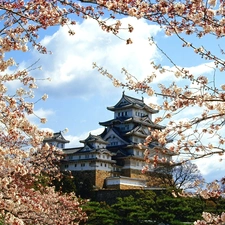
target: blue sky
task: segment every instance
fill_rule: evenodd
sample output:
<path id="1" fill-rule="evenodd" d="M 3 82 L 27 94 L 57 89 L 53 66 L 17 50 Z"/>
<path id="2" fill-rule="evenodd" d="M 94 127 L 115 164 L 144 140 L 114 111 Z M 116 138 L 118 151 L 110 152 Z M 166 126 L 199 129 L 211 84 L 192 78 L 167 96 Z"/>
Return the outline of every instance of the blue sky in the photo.
<path id="1" fill-rule="evenodd" d="M 67 27 L 51 29 L 42 34 L 41 41 L 53 54 L 45 55 L 41 55 L 32 49 L 21 58 L 19 53 L 17 58 L 20 63 L 21 67 L 26 67 L 39 60 L 35 66 L 41 66 L 43 70 L 36 70 L 32 71 L 33 75 L 38 79 L 42 79 L 37 82 L 39 87 L 35 92 L 37 98 L 46 93 L 49 97 L 47 101 L 40 101 L 36 104 L 35 109 L 36 114 L 41 117 L 46 117 L 48 122 L 44 125 L 40 124 L 38 118 L 32 117 L 33 122 L 42 128 L 48 128 L 55 132 L 68 128 L 69 132 L 65 136 L 71 143 L 66 147 L 75 147 L 80 145 L 79 140 L 85 139 L 90 132 L 93 134 L 100 134 L 103 128 L 98 123 L 112 118 L 114 113 L 107 110 L 105 107 L 115 105 L 122 95 L 122 89 L 114 87 L 109 79 L 101 75 L 91 67 L 93 62 L 105 68 L 116 77 L 121 80 L 125 80 L 125 78 L 121 73 L 121 68 L 124 67 L 134 75 L 140 79 L 150 74 L 152 70 L 150 64 L 151 60 L 171 67 L 168 62 L 154 46 L 150 46 L 147 38 L 153 35 L 160 46 L 178 65 L 189 67 L 196 75 L 207 74 L 211 74 L 213 69 L 208 66 L 202 64 L 206 63 L 195 55 L 191 49 L 181 47 L 180 41 L 175 37 L 166 37 L 164 33 L 159 26 L 154 25 L 150 25 L 144 20 L 137 20 L 134 18 L 126 18 L 121 21 L 124 26 L 129 23 L 134 26 L 134 30 L 131 34 L 126 31 L 122 31 L 119 35 L 124 39 L 131 38 L 134 44 L 127 46 L 125 42 L 111 34 L 103 32 L 95 21 L 89 19 L 79 23 L 74 28 L 76 33 L 75 36 L 69 36 Z M 212 158 L 197 162 L 199 168 L 208 181 L 221 178 L 224 174 L 223 167 L 225 166 L 224 162 L 217 163 L 218 159 L 212 160 Z M 157 103 L 159 99 L 131 91 L 125 90 L 126 94 L 138 98 L 144 97 L 147 103 Z M 181 82 L 168 74 L 157 78 L 153 83 L 153 87 L 157 87 L 157 83 L 170 83 L 174 81 Z M 209 40 L 212 44 L 214 39 L 194 39 L 198 45 L 208 44 Z M 210 45 L 213 51 L 218 51 L 218 42 L 214 42 L 217 47 Z M 50 77 L 52 81 L 42 80 Z M 11 88 L 16 88 L 12 84 Z"/>

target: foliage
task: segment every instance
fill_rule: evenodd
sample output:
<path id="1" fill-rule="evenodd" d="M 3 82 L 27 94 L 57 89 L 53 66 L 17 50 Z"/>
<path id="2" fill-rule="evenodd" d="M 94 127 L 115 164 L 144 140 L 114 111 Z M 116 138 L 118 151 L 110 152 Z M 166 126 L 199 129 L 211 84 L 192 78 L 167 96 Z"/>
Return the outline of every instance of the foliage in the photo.
<path id="1" fill-rule="evenodd" d="M 154 61 L 151 62 L 152 68 L 149 75 L 139 81 L 133 73 L 122 67 L 122 73 L 126 76 L 126 81 L 122 82 L 116 79 L 113 74 L 95 63 L 92 65 L 103 75 L 109 77 L 112 81 L 114 86 L 145 93 L 150 96 L 154 96 L 161 97 L 157 104 L 149 104 L 153 108 L 163 111 L 159 117 L 155 118 L 154 123 L 169 122 L 167 127 L 163 130 L 151 129 L 151 134 L 146 138 L 145 143 L 139 144 L 140 148 L 145 149 L 145 157 L 146 163 L 155 166 L 161 163 L 175 163 L 160 155 L 163 148 L 164 153 L 182 155 L 180 163 L 216 155 L 222 162 L 225 151 L 224 122 L 225 92 L 225 84 L 221 77 L 225 70 L 224 49 L 221 45 L 225 33 L 224 26 L 224 10 L 225 6 L 224 1 L 208 0 L 210 1 L 196 0 L 184 0 L 178 1 L 174 0 L 144 1 L 109 1 L 95 0 L 91 2 L 109 10 L 121 14 L 138 18 L 143 18 L 150 22 L 158 24 L 165 33 L 166 36 L 176 36 L 180 45 L 184 48 L 188 48 L 196 56 L 207 66 L 211 69 L 210 74 L 206 72 L 195 72 L 190 68 L 178 64 L 171 58 L 170 53 L 165 52 L 153 37 L 149 37 L 149 44 L 155 46 L 170 65 L 162 65 Z M 208 223 L 213 224 L 224 224 L 225 220 L 225 213 L 218 215 L 212 215 L 207 213 L 203 213 L 204 221 L 197 221 L 196 224 Z M 200 190 L 199 193 L 206 198 L 221 194 L 221 187 L 217 187 L 219 183 L 213 182 L 207 190 Z M 169 75 L 173 78 L 170 84 L 159 83 L 157 88 L 153 88 L 152 84 L 158 82 L 157 79 Z M 157 140 L 162 146 L 155 149 L 159 154 L 152 155 L 148 144 Z M 186 118 L 180 119 L 178 116 L 183 112 L 193 112 L 193 108 L 195 112 Z M 148 165 L 143 168 L 143 172 L 148 171 Z M 174 140 L 168 146 L 168 140 Z M 132 43 L 132 40 L 128 40 L 127 44 Z M 204 42 L 199 41 L 198 38 L 202 38 Z"/>
<path id="2" fill-rule="evenodd" d="M 76 182 L 77 190 L 77 194 L 83 198 L 90 198 L 92 197 L 93 187 L 93 183 L 88 178 L 80 179 L 80 177 L 76 177 L 76 181 L 74 182 Z"/>
<path id="3" fill-rule="evenodd" d="M 195 0 L 169 1 L 165 0 L 153 1 L 127 1 L 121 0 L 115 1 L 93 0 L 84 2 L 93 4 L 84 4 L 74 1 L 55 0 L 51 1 L 35 0 L 24 1 L 20 0 L 11 1 L 3 0 L 0 4 L 1 24 L 0 37 L 0 103 L 1 107 L 0 114 L 0 158 L 1 162 L 0 177 L 0 211 L 6 223 L 31 224 L 56 224 L 69 224 L 79 220 L 85 215 L 81 212 L 79 200 L 72 194 L 65 195 L 55 192 L 54 188 L 41 186 L 35 191 L 32 187 L 34 183 L 43 172 L 48 173 L 50 178 L 58 175 L 58 169 L 57 163 L 60 159 L 60 152 L 47 145 L 41 146 L 43 139 L 53 134 L 40 130 L 27 119 L 27 115 L 34 115 L 34 102 L 25 99 L 34 97 L 33 89 L 37 87 L 36 81 L 32 75 L 32 67 L 19 70 L 14 59 L 5 57 L 17 51 L 25 52 L 30 48 L 34 47 L 38 51 L 42 53 L 48 53 L 47 49 L 38 42 L 38 34 L 44 29 L 57 25 L 67 25 L 69 34 L 75 34 L 71 27 L 76 24 L 76 16 L 95 19 L 103 30 L 117 35 L 121 27 L 121 21 L 109 24 L 102 17 L 106 10 L 121 14 L 138 18 L 143 18 L 151 22 L 156 23 L 164 29 L 167 36 L 176 35 L 184 48 L 189 48 L 206 62 L 211 62 L 214 72 L 210 77 L 195 75 L 188 69 L 178 65 L 160 48 L 154 40 L 150 38 L 150 44 L 155 45 L 172 64 L 172 68 L 165 67 L 152 61 L 152 74 L 140 82 L 123 67 L 123 72 L 127 78 L 127 83 L 122 83 L 114 78 L 111 74 L 94 64 L 102 74 L 107 75 L 113 82 L 115 86 L 125 87 L 129 89 L 144 92 L 151 96 L 155 94 L 162 97 L 162 103 L 153 107 L 164 111 L 163 115 L 155 119 L 155 123 L 170 119 L 168 126 L 165 130 L 152 130 L 150 135 L 142 146 L 145 150 L 145 156 L 146 162 L 165 162 L 166 159 L 155 156 L 151 160 L 148 143 L 157 139 L 164 148 L 167 143 L 168 137 L 173 138 L 174 142 L 165 151 L 184 154 L 186 157 L 184 161 L 191 159 L 198 159 L 215 154 L 222 155 L 224 151 L 224 145 L 225 141 L 223 129 L 224 122 L 225 84 L 219 84 L 215 81 L 219 74 L 225 70 L 225 63 L 223 59 L 224 50 L 220 48 L 220 52 L 217 56 L 208 46 L 199 46 L 189 42 L 187 36 L 190 35 L 200 37 L 214 36 L 219 39 L 223 38 L 225 33 L 224 24 L 224 2 Z M 179 86 L 175 81 L 168 85 L 160 84 L 157 90 L 153 90 L 150 86 L 157 76 L 162 76 L 167 73 L 174 77 L 174 81 L 185 80 L 185 86 Z M 214 183 L 205 190 L 200 191 L 201 195 L 206 198 L 218 197 L 221 193 L 221 189 Z M 188 110 L 193 107 L 198 108 L 198 115 L 185 120 L 172 119 L 183 110 Z M 224 212 L 219 217 L 209 214 L 203 213 L 204 220 L 213 224 L 222 224 L 225 220 Z M 17 89 L 14 93 L 5 86 L 14 81 L 21 83 L 21 87 Z M 130 212 L 128 220 L 133 221 L 136 215 Z M 171 215 L 160 215 L 170 221 Z M 131 24 L 127 28 L 129 32 L 134 31 Z M 111 19 L 116 18 L 116 14 L 109 14 Z M 46 122 L 46 118 L 39 118 L 42 123 Z M 24 146 L 30 146 L 28 151 L 24 151 Z M 133 40 L 127 39 L 126 43 L 131 44 Z M 46 100 L 47 95 L 43 95 L 42 100 Z M 128 210 L 127 206 L 123 205 L 124 210 Z M 10 68 L 15 71 L 10 74 Z M 195 224 L 201 224 L 200 220 Z"/>
<path id="4" fill-rule="evenodd" d="M 70 193 L 72 192 L 77 193 L 75 194 L 83 199 L 88 199 L 92 197 L 93 191 L 93 185 L 90 179 L 85 178 L 82 174 L 76 173 L 76 174 L 69 172 L 63 172 L 60 179 L 56 178 L 58 179 L 53 180 L 53 184 L 58 192 L 59 191 L 60 191 L 64 193 Z"/>
<path id="5" fill-rule="evenodd" d="M 126 225 L 130 224 L 134 224 L 142 218 L 145 213 L 142 209 L 140 204 L 139 206 L 135 201 L 135 198 L 132 196 L 128 196 L 130 197 L 119 198 L 117 199 L 117 203 L 112 206 L 112 207 L 117 213 L 118 218 L 117 220 L 117 224 L 122 224 Z"/>
<path id="6" fill-rule="evenodd" d="M 84 208 L 85 212 L 89 215 L 91 215 L 89 219 L 88 220 L 88 224 L 103 225 L 113 225 L 115 224 L 115 220 L 117 217 L 117 215 L 112 211 L 111 207 L 106 204 L 103 202 L 89 202 Z"/>
<path id="7" fill-rule="evenodd" d="M 208 37 L 216 37 L 215 41 L 224 37 L 224 5 L 223 1 L 217 2 L 213 0 L 211 1 L 191 1 L 187 0 L 181 1 L 171 1 L 164 0 L 153 2 L 149 1 L 115 2 L 111 1 L 107 3 L 103 1 L 96 1 L 96 4 L 100 4 L 104 7 L 117 12 L 138 18 L 143 18 L 151 22 L 156 23 L 161 26 L 167 36 L 177 36 L 180 45 L 191 50 L 196 55 L 208 64 L 208 66 L 213 68 L 211 76 L 192 74 L 191 70 L 176 64 L 169 56 L 157 43 L 153 38 L 149 38 L 150 45 L 155 45 L 165 58 L 172 64 L 169 70 L 167 65 L 164 66 L 153 61 L 151 74 L 140 81 L 132 74 L 124 68 L 121 69 L 127 79 L 126 84 L 115 79 L 112 74 L 100 67 L 94 63 L 99 72 L 109 77 L 117 87 L 122 87 L 137 91 L 143 92 L 151 96 L 155 95 L 162 98 L 159 105 L 150 104 L 151 107 L 158 109 L 163 110 L 162 116 L 155 118 L 155 124 L 169 119 L 169 123 L 164 131 L 153 129 L 142 148 L 146 148 L 151 141 L 158 140 L 163 147 L 168 143 L 168 137 L 176 141 L 169 147 L 168 152 L 181 153 L 185 154 L 185 160 L 193 159 L 197 159 L 216 154 L 222 155 L 224 152 L 224 145 L 225 141 L 223 133 L 224 117 L 224 99 L 225 84 L 218 84 L 216 79 L 225 68 L 225 64 L 223 59 L 224 49 L 218 48 L 219 52 L 216 56 L 211 50 L 210 45 L 215 43 L 210 42 L 206 42 L 206 46 L 197 46 L 190 42 L 190 35 L 197 45 L 196 36 L 199 38 Z M 159 77 L 166 76 L 167 73 L 174 78 L 171 84 L 160 84 L 154 91 L 150 85 Z M 191 118 L 185 118 L 185 120 L 177 120 L 176 115 L 185 110 L 188 111 L 194 107 L 199 112 Z M 164 162 L 166 159 L 158 157 L 158 162 Z M 150 153 L 147 148 L 146 153 L 146 161 Z"/>
<path id="8" fill-rule="evenodd" d="M 64 25 L 68 21 L 66 12 L 59 8 L 56 1 L 22 1 L 20 0 L 12 1 L 5 0 L 0 2 L 0 17 L 1 21 L 0 38 L 0 131 L 0 215 L 4 220 L 4 224 L 75 224 L 87 217 L 81 209 L 82 202 L 73 193 L 67 194 L 61 194 L 61 192 L 55 192 L 55 188 L 48 185 L 54 177 L 59 176 L 59 163 L 62 156 L 62 152 L 47 144 L 42 145 L 44 138 L 48 138 L 52 136 L 51 132 L 41 130 L 29 121 L 28 116 L 33 115 L 38 116 L 34 112 L 34 104 L 41 100 L 46 100 L 48 96 L 45 94 L 39 99 L 34 99 L 34 89 L 37 88 L 36 79 L 32 76 L 33 64 L 29 68 L 19 69 L 15 60 L 9 57 L 14 55 L 15 51 L 26 52 L 33 47 L 41 53 L 47 53 L 45 47 L 36 42 L 38 38 L 39 31 L 55 25 Z M 16 83 L 18 88 L 16 90 L 9 87 Z M 46 123 L 46 118 L 39 118 L 41 123 Z"/>
<path id="9" fill-rule="evenodd" d="M 212 200 L 206 200 L 202 198 L 198 197 L 189 197 L 185 198 L 181 197 L 175 198 L 172 196 L 171 192 L 167 191 L 160 192 L 146 191 L 138 191 L 135 195 L 127 197 L 123 197 L 117 198 L 117 202 L 112 205 L 108 205 L 102 202 L 90 202 L 85 206 L 85 210 L 87 213 L 89 218 L 86 224 L 94 225 L 99 224 L 111 224 L 120 225 L 125 224 L 129 225 L 138 224 L 157 224 L 161 223 L 170 224 L 182 224 L 185 222 L 193 222 L 201 218 L 202 211 L 206 210 L 215 214 L 216 209 L 218 213 L 222 211 L 225 200 L 221 198 L 219 199 L 214 199 L 215 203 L 213 207 L 210 205 Z"/>

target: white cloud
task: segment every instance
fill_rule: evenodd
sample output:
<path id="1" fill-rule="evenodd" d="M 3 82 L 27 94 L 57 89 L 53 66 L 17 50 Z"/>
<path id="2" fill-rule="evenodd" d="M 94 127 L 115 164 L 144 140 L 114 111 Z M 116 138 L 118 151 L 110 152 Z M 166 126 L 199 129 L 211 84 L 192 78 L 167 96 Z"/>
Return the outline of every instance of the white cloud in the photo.
<path id="1" fill-rule="evenodd" d="M 126 45 L 126 42 L 115 36 L 106 32 L 103 32 L 96 22 L 90 19 L 84 20 L 81 24 L 77 24 L 74 28 L 76 34 L 73 36 L 69 36 L 67 27 L 62 27 L 55 33 L 51 36 L 47 36 L 41 42 L 46 46 L 48 50 L 54 53 L 51 55 L 43 55 L 40 60 L 43 70 L 42 76 L 46 77 L 51 77 L 52 82 L 43 82 L 39 85 L 39 89 L 48 89 L 48 94 L 52 93 L 59 96 L 67 95 L 74 96 L 87 96 L 92 94 L 96 91 L 106 93 L 114 89 L 114 88 L 109 79 L 104 77 L 98 73 L 98 71 L 92 69 L 92 63 L 95 62 L 100 66 L 105 68 L 111 73 L 117 77 L 124 77 L 120 73 L 123 66 L 138 78 L 149 75 L 151 66 L 149 62 L 153 59 L 156 59 L 160 57 L 155 46 L 150 46 L 148 42 L 148 37 L 156 35 L 160 31 L 160 27 L 155 25 L 149 25 L 143 20 L 138 20 L 134 18 L 126 18 L 121 20 L 124 28 L 128 23 L 134 25 L 134 31 L 131 33 L 122 30 L 119 34 L 119 36 L 125 39 L 131 38 L 134 44 Z M 34 51 L 34 57 L 36 58 L 41 56 Z"/>
<path id="2" fill-rule="evenodd" d="M 185 68 L 188 69 L 190 73 L 196 76 L 205 75 L 213 72 L 215 68 L 215 64 L 212 62 L 208 62 L 210 63 L 205 63 L 198 65 L 194 67 Z"/>
<path id="3" fill-rule="evenodd" d="M 80 143 L 81 140 L 85 140 L 91 132 L 92 135 L 97 135 L 101 134 L 104 130 L 104 128 L 99 128 L 94 130 L 86 132 L 85 132 L 79 135 L 80 136 L 64 135 L 65 139 L 70 141 L 71 142 L 66 145 L 66 148 L 76 147 L 83 146 L 83 143 Z"/>
<path id="4" fill-rule="evenodd" d="M 153 104 L 158 105 L 159 104 L 158 101 L 159 100 L 158 97 L 154 96 L 150 96 L 152 97 L 148 97 L 144 99 L 145 104 L 150 105 L 148 104 Z"/>
<path id="5" fill-rule="evenodd" d="M 44 118 L 48 119 L 49 116 L 51 116 L 55 114 L 54 111 L 53 111 L 49 109 L 46 109 L 40 108 L 36 110 L 34 110 L 34 114 L 28 115 L 29 121 L 30 121 L 35 124 L 39 124 L 40 126 L 40 118 Z"/>
<path id="6" fill-rule="evenodd" d="M 210 182 L 215 180 L 219 180 L 223 177 L 225 176 L 224 174 L 225 160 L 220 161 L 221 157 L 217 156 L 219 155 L 214 155 L 212 156 L 207 158 L 203 158 L 199 160 L 194 161 L 194 162 L 198 167 L 200 171 L 205 178 L 207 182 Z"/>
<path id="7" fill-rule="evenodd" d="M 39 90 L 43 93 L 47 92 L 47 94 L 55 96 L 88 98 L 91 95 L 98 93 L 111 96 L 115 93 L 115 89 L 108 78 L 102 76 L 97 71 L 92 69 L 92 63 L 95 62 L 100 66 L 102 66 L 119 79 L 124 79 L 120 73 L 122 67 L 124 67 L 132 74 L 140 79 L 151 74 L 152 69 L 150 64 L 151 60 L 160 61 L 161 57 L 158 52 L 155 46 L 150 46 L 148 42 L 148 37 L 156 35 L 160 30 L 159 26 L 149 25 L 143 20 L 137 20 L 133 18 L 122 19 L 123 26 L 126 27 L 125 23 L 131 23 L 134 27 L 134 33 L 130 33 L 123 31 L 119 34 L 123 39 L 132 38 L 133 44 L 127 46 L 125 42 L 109 33 L 103 32 L 95 21 L 91 20 L 85 20 L 80 24 L 78 24 L 74 27 L 76 34 L 75 36 L 69 36 L 67 27 L 61 28 L 51 36 L 46 36 L 41 42 L 46 46 L 48 50 L 52 51 L 53 55 L 43 55 L 40 60 L 43 70 L 39 76 L 47 78 L 51 77 L 52 81 L 48 82 L 40 81 Z M 209 176 L 216 171 L 221 172 L 220 166 L 225 165 L 217 161 L 201 159 L 198 164 L 201 171 L 205 176 Z M 77 147 L 82 145 L 79 141 L 87 138 L 89 131 L 78 136 L 68 135 L 64 137 L 71 142 L 66 147 Z M 203 65 L 187 68 L 195 75 L 203 75 L 212 71 L 210 65 Z M 153 85 L 170 81 L 180 82 L 181 80 L 177 79 L 169 72 L 158 77 L 153 83 Z M 35 113 L 41 117 L 48 117 L 54 114 L 54 111 L 41 109 Z M 194 109 L 181 112 L 182 119 L 197 112 Z M 160 100 L 156 97 L 146 99 L 146 103 L 156 103 Z M 100 128 L 94 131 L 90 131 L 93 134 L 100 134 L 104 128 Z M 96 102 L 88 103 L 87 112 L 94 104 L 98 104 L 97 99 Z M 40 55 L 34 52 L 33 55 L 35 62 Z M 80 105 L 74 105 L 70 107 L 75 107 L 79 110 Z M 59 123 L 63 123 L 63 116 Z M 85 119 L 79 117 L 80 121 Z M 90 111 L 90 117 L 93 112 Z M 55 108 L 59 107 L 59 103 Z"/>

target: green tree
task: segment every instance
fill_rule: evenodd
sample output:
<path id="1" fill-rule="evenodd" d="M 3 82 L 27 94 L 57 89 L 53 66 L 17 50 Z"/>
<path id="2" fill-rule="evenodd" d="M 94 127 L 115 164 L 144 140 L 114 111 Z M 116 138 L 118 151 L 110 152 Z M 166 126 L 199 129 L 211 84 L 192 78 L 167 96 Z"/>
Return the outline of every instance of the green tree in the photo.
<path id="1" fill-rule="evenodd" d="M 143 210 L 141 205 L 139 205 L 134 196 L 129 196 L 128 197 L 120 198 L 117 199 L 117 203 L 111 206 L 117 213 L 118 218 L 117 224 L 120 225 L 127 225 L 136 224 L 142 219 L 145 217 L 145 211 Z"/>
<path id="2" fill-rule="evenodd" d="M 115 220 L 117 216 L 113 209 L 112 208 L 104 202 L 88 202 L 83 208 L 86 213 L 87 213 L 88 217 L 88 220 L 83 224 L 92 225 L 116 225 Z"/>
<path id="3" fill-rule="evenodd" d="M 77 179 L 78 185 L 77 183 L 78 190 L 77 194 L 83 198 L 90 198 L 92 197 L 93 185 L 91 181 L 89 180 L 91 179 L 86 178 L 81 181 Z"/>
<path id="4" fill-rule="evenodd" d="M 115 204 L 109 205 L 104 202 L 89 202 L 85 205 L 84 209 L 88 216 L 88 221 L 83 224 L 94 225 L 132 225 L 136 224 L 151 225 L 157 225 L 160 223 L 175 225 L 183 224 L 183 222 L 193 222 L 197 220 L 201 219 L 201 215 L 203 211 L 207 211 L 213 213 L 221 213 L 224 209 L 225 203 L 225 199 L 221 198 L 208 199 L 206 200 L 198 196 L 194 197 L 178 197 L 176 198 L 172 196 L 171 191 L 160 191 L 156 192 L 150 191 L 142 191 L 137 191 L 134 195 L 126 197 L 119 197 Z"/>

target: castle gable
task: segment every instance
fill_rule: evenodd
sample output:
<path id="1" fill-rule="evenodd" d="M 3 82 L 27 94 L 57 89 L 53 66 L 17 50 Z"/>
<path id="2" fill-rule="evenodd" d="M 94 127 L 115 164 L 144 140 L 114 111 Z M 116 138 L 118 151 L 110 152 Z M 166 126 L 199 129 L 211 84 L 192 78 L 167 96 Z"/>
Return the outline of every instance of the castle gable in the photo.
<path id="1" fill-rule="evenodd" d="M 147 136 L 148 135 L 149 135 L 148 129 L 141 126 L 138 126 L 137 128 L 136 126 L 135 133 Z"/>
<path id="2" fill-rule="evenodd" d="M 118 108 L 119 108 L 123 107 L 127 105 L 130 105 L 131 103 L 131 102 L 127 100 L 123 97 L 122 97 L 118 103 L 113 107 Z"/>
<path id="3" fill-rule="evenodd" d="M 109 144 L 110 146 L 117 145 L 127 145 L 128 143 L 120 136 L 112 129 L 111 128 L 105 136 L 104 135 L 104 140 L 106 140 Z"/>
<path id="4" fill-rule="evenodd" d="M 121 108 L 125 106 L 138 105 L 142 107 L 145 105 L 143 101 L 143 100 L 138 99 L 128 96 L 124 94 L 123 94 L 122 98 L 119 101 L 114 107 L 115 108 Z"/>
<path id="5" fill-rule="evenodd" d="M 56 132 L 58 133 L 54 133 L 52 137 L 48 138 L 46 138 L 45 137 L 44 142 L 52 142 L 65 143 L 69 143 L 69 141 L 64 138 L 62 134 L 62 132 Z"/>
<path id="6" fill-rule="evenodd" d="M 90 145 L 86 144 L 85 146 L 84 144 L 84 148 L 83 146 L 79 151 L 79 153 L 84 152 L 89 152 L 93 150 Z"/>
<path id="7" fill-rule="evenodd" d="M 81 143 L 97 143 L 106 144 L 108 143 L 104 141 L 100 135 L 93 135 L 90 133 L 88 137 L 84 140 L 80 140 Z"/>

